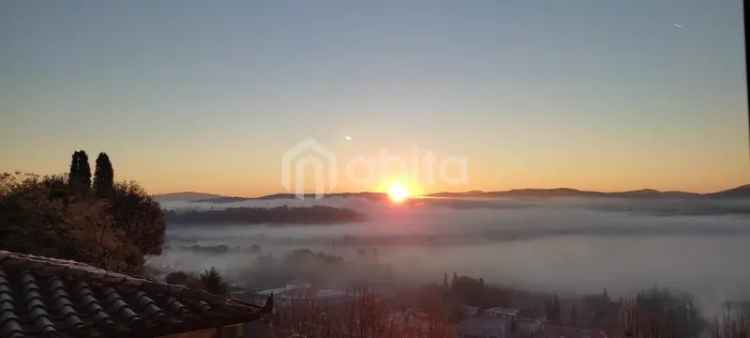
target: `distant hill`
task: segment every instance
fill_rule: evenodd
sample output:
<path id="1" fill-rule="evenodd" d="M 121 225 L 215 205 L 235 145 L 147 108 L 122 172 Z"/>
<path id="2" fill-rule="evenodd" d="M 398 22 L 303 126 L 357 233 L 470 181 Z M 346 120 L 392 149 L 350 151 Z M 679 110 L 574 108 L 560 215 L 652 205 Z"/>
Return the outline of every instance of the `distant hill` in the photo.
<path id="1" fill-rule="evenodd" d="M 700 197 L 703 195 L 696 193 L 687 192 L 679 191 L 661 191 L 650 189 L 641 189 L 643 190 L 638 190 L 622 192 L 604 193 L 604 195 L 608 197 L 631 198 L 693 198 Z"/>
<path id="2" fill-rule="evenodd" d="M 196 203 L 200 202 L 217 203 L 225 203 L 240 202 L 255 199 L 253 198 L 244 197 L 226 196 L 217 196 L 219 197 L 205 198 L 195 200 L 191 200 L 191 202 L 196 202 Z"/>
<path id="3" fill-rule="evenodd" d="M 725 199 L 750 199 L 750 184 L 712 193 L 704 194 L 680 191 L 660 191 L 652 189 L 646 189 L 618 192 L 604 192 L 581 190 L 570 188 L 532 189 L 516 189 L 501 191 L 486 191 L 474 190 L 466 192 L 443 192 L 426 195 L 432 197 L 461 198 L 499 198 L 503 197 L 510 198 L 554 198 L 565 197 L 598 198 L 656 199 L 671 198 L 689 199 L 698 198 Z M 197 192 L 180 192 L 154 195 L 156 201 L 176 201 L 180 200 L 193 202 L 224 203 L 238 202 L 251 200 L 294 199 L 298 196 L 288 193 L 281 193 L 266 195 L 258 197 L 237 197 Z M 352 197 L 365 198 L 375 200 L 382 200 L 387 198 L 387 194 L 375 192 L 354 192 L 352 193 L 336 193 L 324 195 L 326 198 L 337 197 L 343 198 Z M 303 198 L 313 198 L 314 194 L 306 194 Z"/>
<path id="4" fill-rule="evenodd" d="M 233 197 L 221 196 L 207 199 L 193 200 L 193 202 L 224 203 L 240 202 L 250 200 L 262 200 L 285 199 L 294 199 L 298 197 L 294 194 L 288 193 L 277 193 L 275 194 L 265 195 L 257 197 Z M 343 198 L 348 197 L 355 197 L 373 199 L 385 199 L 387 194 L 372 192 L 357 192 L 355 193 L 338 193 L 326 194 L 324 198 L 341 197 Z M 306 194 L 302 196 L 306 199 L 315 197 L 315 194 Z"/>
<path id="5" fill-rule="evenodd" d="M 293 199 L 297 198 L 296 194 L 286 193 L 279 193 L 254 197 L 247 197 L 227 196 L 215 194 L 196 192 L 179 192 L 175 193 L 157 194 L 152 197 L 158 201 L 183 201 L 201 203 L 199 202 L 212 203 L 229 203 L 253 200 Z M 339 193 L 325 194 L 325 198 L 339 197 L 343 198 L 350 197 L 357 197 L 378 200 L 387 198 L 386 193 L 370 192 L 348 192 L 344 193 Z M 304 194 L 303 198 L 314 198 L 315 194 Z"/>
<path id="6" fill-rule="evenodd" d="M 324 195 L 326 198 L 335 197 L 355 197 L 373 199 L 381 199 L 386 198 L 387 195 L 385 193 L 373 192 L 347 192 L 343 193 L 333 193 Z M 297 198 L 297 196 L 293 194 L 285 193 L 277 193 L 279 194 L 274 194 L 258 197 L 258 199 L 278 199 Z M 302 196 L 305 198 L 312 198 L 316 196 L 313 194 L 306 194 Z"/>
<path id="7" fill-rule="evenodd" d="M 714 198 L 750 198 L 750 184 L 730 189 L 710 194 L 706 194 L 706 196 Z"/>
<path id="8" fill-rule="evenodd" d="M 174 193 L 157 194 L 152 196 L 155 200 L 160 201 L 193 201 L 206 199 L 219 198 L 224 197 L 224 196 L 216 194 L 203 193 L 199 192 L 176 192 Z"/>
<path id="9" fill-rule="evenodd" d="M 358 222 L 364 220 L 365 216 L 351 209 L 330 207 L 326 206 L 294 207 L 281 206 L 270 208 L 252 208 L 248 207 L 230 208 L 218 210 L 191 210 L 182 212 L 170 211 L 166 212 L 166 219 L 171 224 L 258 224 L 262 223 L 285 224 L 330 224 L 352 222 Z"/>
<path id="10" fill-rule="evenodd" d="M 490 191 L 488 192 L 475 190 L 467 192 L 448 192 L 438 193 L 427 195 L 433 197 L 451 197 L 453 198 L 468 197 L 495 198 L 500 197 L 531 197 L 535 198 L 554 197 L 601 197 L 605 195 L 605 193 L 590 191 L 586 191 L 568 188 L 554 188 L 552 189 L 516 189 L 504 191 Z"/>
<path id="11" fill-rule="evenodd" d="M 743 186 L 714 193 L 703 194 L 679 191 L 660 191 L 651 189 L 647 189 L 619 192 L 603 192 L 579 190 L 570 188 L 536 189 L 516 189 L 504 191 L 491 191 L 487 192 L 483 191 L 456 192 L 446 192 L 427 195 L 433 197 L 450 197 L 454 198 L 463 197 L 495 198 L 499 197 L 516 198 L 539 198 L 562 197 L 583 197 L 636 198 L 682 198 L 686 199 L 693 198 L 750 198 L 750 185 L 743 185 Z"/>

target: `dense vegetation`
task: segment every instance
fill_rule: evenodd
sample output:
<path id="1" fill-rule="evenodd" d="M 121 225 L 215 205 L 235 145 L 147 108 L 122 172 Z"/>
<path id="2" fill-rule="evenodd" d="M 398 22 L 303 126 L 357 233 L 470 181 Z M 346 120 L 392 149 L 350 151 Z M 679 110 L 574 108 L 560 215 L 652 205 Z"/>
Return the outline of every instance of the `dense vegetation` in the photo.
<path id="1" fill-rule="evenodd" d="M 84 151 L 76 151 L 73 155 L 68 176 L 40 176 L 31 174 L 13 173 L 0 173 L 0 248 L 26 253 L 76 260 L 111 270 L 129 273 L 141 273 L 145 254 L 159 254 L 164 240 L 165 220 L 158 203 L 151 199 L 140 186 L 132 182 L 115 183 L 113 179 L 113 169 L 108 157 L 103 153 L 97 158 L 93 186 L 88 158 Z"/>
<path id="2" fill-rule="evenodd" d="M 176 284 L 198 289 L 202 289 L 208 292 L 219 295 L 227 295 L 229 291 L 229 285 L 215 268 L 213 266 L 199 275 L 192 273 L 180 271 L 171 272 L 165 276 L 165 281 L 170 284 Z"/>
<path id="3" fill-rule="evenodd" d="M 663 337 L 686 338 L 699 337 L 705 328 L 705 323 L 693 301 L 693 297 L 688 294 L 675 292 L 665 289 L 654 288 L 639 292 L 637 296 L 627 304 L 623 304 L 623 324 L 626 335 L 634 337 Z"/>
<path id="4" fill-rule="evenodd" d="M 167 212 L 167 220 L 172 224 L 250 224 L 267 223 L 322 224 L 331 223 L 354 222 L 362 220 L 362 215 L 350 209 L 330 207 L 326 206 L 294 207 L 281 206 L 272 208 L 261 208 L 241 207 L 218 210 L 194 211 L 196 210 L 181 212 L 171 211 Z"/>

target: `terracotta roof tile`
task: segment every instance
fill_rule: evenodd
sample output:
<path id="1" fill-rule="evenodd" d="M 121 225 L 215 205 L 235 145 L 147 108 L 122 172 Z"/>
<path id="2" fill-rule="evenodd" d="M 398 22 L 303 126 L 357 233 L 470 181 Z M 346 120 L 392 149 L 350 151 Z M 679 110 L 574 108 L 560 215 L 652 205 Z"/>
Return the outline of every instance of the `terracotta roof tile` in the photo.
<path id="1" fill-rule="evenodd" d="M 101 337 L 158 336 L 256 320 L 269 311 L 272 301 L 262 307 L 180 286 L 160 283 L 99 269 L 79 262 L 22 254 L 0 250 L 0 337 L 14 338 L 19 337 Z"/>

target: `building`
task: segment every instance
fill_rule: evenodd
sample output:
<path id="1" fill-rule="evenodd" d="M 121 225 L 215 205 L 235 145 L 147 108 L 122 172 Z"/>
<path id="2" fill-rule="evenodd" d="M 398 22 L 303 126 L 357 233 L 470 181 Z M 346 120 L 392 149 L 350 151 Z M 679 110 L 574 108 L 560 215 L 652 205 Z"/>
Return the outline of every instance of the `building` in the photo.
<path id="1" fill-rule="evenodd" d="M 526 337 L 535 337 L 539 336 L 543 333 L 545 328 L 545 324 L 542 319 L 518 318 L 515 322 L 514 328 L 517 336 Z"/>
<path id="2" fill-rule="evenodd" d="M 457 327 L 457 336 L 461 338 L 499 338 L 512 337 L 516 338 L 523 337 L 539 337 L 543 335 L 545 326 L 544 320 L 537 318 L 525 318 L 519 316 L 520 310 L 515 308 L 497 307 L 488 308 L 482 310 L 478 308 L 464 305 L 463 309 L 465 315 L 470 318 L 461 322 Z"/>
<path id="3" fill-rule="evenodd" d="M 275 295 L 277 296 L 277 300 L 279 300 L 279 296 L 281 296 L 301 293 L 312 288 L 312 286 L 310 283 L 302 282 L 290 282 L 283 287 L 263 290 L 257 292 L 258 295 L 262 295 L 264 297 Z"/>
<path id="4" fill-rule="evenodd" d="M 323 289 L 312 287 L 312 284 L 300 282 L 301 283 L 289 283 L 284 287 L 264 290 L 240 296 L 249 299 L 259 299 L 258 297 L 265 299 L 272 296 L 275 302 L 286 305 L 290 304 L 296 301 L 315 300 L 321 303 L 330 304 L 336 304 L 343 303 L 352 299 L 352 295 L 345 291 L 336 289 Z"/>
<path id="5" fill-rule="evenodd" d="M 483 311 L 483 315 L 490 317 L 499 317 L 508 319 L 515 320 L 519 313 L 519 309 L 500 307 L 491 307 L 493 308 L 488 308 Z"/>
<path id="6" fill-rule="evenodd" d="M 456 328 L 456 333 L 458 338 L 508 338 L 512 337 L 512 327 L 513 321 L 507 318 L 499 317 L 475 317 L 464 320 L 459 323 Z"/>
<path id="7" fill-rule="evenodd" d="M 429 317 L 426 313 L 410 308 L 392 312 L 388 314 L 388 322 L 389 322 L 398 326 L 411 329 L 416 332 L 429 332 L 430 326 Z"/>
<path id="8" fill-rule="evenodd" d="M 245 337 L 247 324 L 258 320 L 273 309 L 272 297 L 268 299 L 263 307 L 181 286 L 161 283 L 108 271 L 78 262 L 17 253 L 0 250 L 0 337 L 14 338 L 31 337 L 59 338 L 78 337 L 178 337 L 182 338 L 217 337 Z"/>
<path id="9" fill-rule="evenodd" d="M 480 308 L 475 306 L 463 305 L 461 308 L 461 313 L 462 313 L 464 317 L 473 317 L 478 315 L 480 311 Z"/>

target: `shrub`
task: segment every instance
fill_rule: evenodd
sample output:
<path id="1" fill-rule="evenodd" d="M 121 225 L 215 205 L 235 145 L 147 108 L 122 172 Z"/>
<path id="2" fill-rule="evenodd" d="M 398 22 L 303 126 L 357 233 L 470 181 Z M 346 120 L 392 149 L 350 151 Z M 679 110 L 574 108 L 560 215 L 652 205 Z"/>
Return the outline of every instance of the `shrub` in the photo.
<path id="1" fill-rule="evenodd" d="M 208 270 L 204 271 L 200 276 L 200 280 L 204 289 L 209 292 L 214 294 L 221 295 L 226 295 L 228 292 L 228 286 L 221 275 L 220 275 L 216 269 L 212 267 Z"/>

